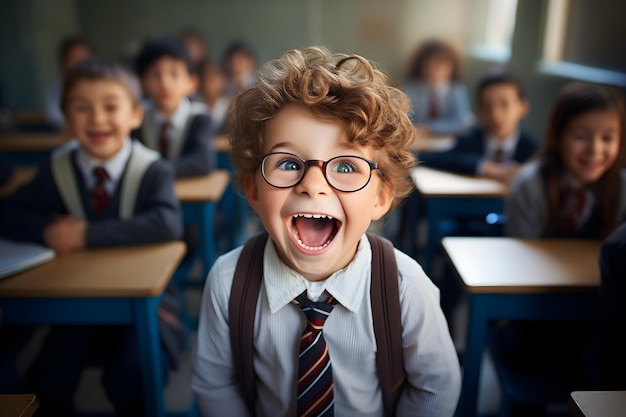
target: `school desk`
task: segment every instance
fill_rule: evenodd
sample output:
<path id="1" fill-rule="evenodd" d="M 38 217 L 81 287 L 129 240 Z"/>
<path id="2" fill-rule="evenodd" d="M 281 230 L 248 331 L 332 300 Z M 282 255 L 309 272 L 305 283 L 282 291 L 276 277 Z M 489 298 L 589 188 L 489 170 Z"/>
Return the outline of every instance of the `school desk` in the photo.
<path id="1" fill-rule="evenodd" d="M 39 402 L 37 397 L 33 394 L 0 394 L 0 409 L 2 417 L 29 417 L 33 416 L 38 407 Z"/>
<path id="2" fill-rule="evenodd" d="M 68 142 L 69 138 L 59 133 L 41 132 L 4 132 L 0 134 L 0 152 L 6 152 L 17 165 L 36 165 L 49 158 L 52 151 Z"/>
<path id="3" fill-rule="evenodd" d="M 491 179 L 457 174 L 425 167 L 418 166 L 411 171 L 411 175 L 417 190 L 425 200 L 427 215 L 427 237 L 424 266 L 425 270 L 430 274 L 438 244 L 442 236 L 440 225 L 442 219 L 467 218 L 482 218 L 491 212 L 502 212 L 504 208 L 504 198 L 507 192 L 507 185 Z"/>
<path id="4" fill-rule="evenodd" d="M 43 324 L 134 325 L 139 345 L 146 413 L 151 416 L 164 416 L 163 381 L 159 334 L 157 323 L 157 308 L 164 290 L 185 251 L 185 245 L 181 241 L 160 244 L 84 250 L 58 256 L 53 260 L 40 266 L 0 280 L 0 307 L 3 324 Z"/>
<path id="5" fill-rule="evenodd" d="M 442 152 L 451 149 L 454 145 L 457 139 L 453 136 L 433 136 L 429 135 L 423 136 L 417 134 L 411 146 L 411 150 L 419 152 Z"/>
<path id="6" fill-rule="evenodd" d="M 569 408 L 575 417 L 622 417 L 626 415 L 626 391 L 575 391 L 570 394 L 569 402 Z"/>
<path id="7" fill-rule="evenodd" d="M 177 179 L 175 183 L 175 193 L 182 205 L 184 223 L 198 224 L 200 241 L 199 251 L 203 264 L 203 276 L 207 276 L 217 254 L 217 245 L 214 228 L 214 219 L 217 205 L 228 185 L 230 180 L 230 173 L 225 170 L 216 170 L 206 175 L 202 176 Z"/>
<path id="8" fill-rule="evenodd" d="M 462 392 L 457 414 L 463 416 L 475 416 L 482 356 L 486 345 L 489 321 L 494 319 L 509 320 L 518 319 L 537 320 L 586 318 L 594 314 L 597 287 L 600 283 L 598 260 L 601 241 L 568 239 L 520 239 L 501 237 L 443 237 L 442 242 L 443 249 L 460 280 L 469 302 L 469 312 L 466 345 L 463 357 L 463 375 Z"/>

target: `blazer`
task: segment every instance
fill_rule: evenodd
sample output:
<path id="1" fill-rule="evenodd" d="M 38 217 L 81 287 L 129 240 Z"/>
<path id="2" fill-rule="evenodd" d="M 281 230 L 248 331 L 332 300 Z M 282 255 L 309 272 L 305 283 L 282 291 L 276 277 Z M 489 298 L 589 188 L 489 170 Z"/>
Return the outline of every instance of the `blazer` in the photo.
<path id="1" fill-rule="evenodd" d="M 476 175 L 479 164 L 484 159 L 486 152 L 486 133 L 483 125 L 477 125 L 466 133 L 457 137 L 456 143 L 454 147 L 447 151 L 436 153 L 426 153 L 422 155 L 422 160 L 424 165 L 449 171 L 472 175 Z M 539 140 L 527 132 L 521 131 L 513 156 L 514 161 L 520 163 L 524 163 L 537 151 L 539 144 Z"/>
<path id="2" fill-rule="evenodd" d="M 466 86 L 461 83 L 456 83 L 451 85 L 451 89 L 440 111 L 440 116 L 434 120 L 428 120 L 428 110 L 429 90 L 427 84 L 417 81 L 405 83 L 402 89 L 411 101 L 411 117 L 413 124 L 426 126 L 431 134 L 438 135 L 455 135 L 464 132 L 474 121 L 474 116 L 471 109 L 468 92 Z"/>
<path id="3" fill-rule="evenodd" d="M 133 217 L 126 220 L 119 219 L 119 203 L 122 180 L 127 171 L 126 167 L 104 214 L 99 216 L 92 210 L 83 176 L 76 163 L 76 151 L 72 152 L 72 166 L 88 223 L 86 241 L 87 247 L 112 246 L 160 242 L 181 239 L 183 234 L 182 215 L 180 204 L 174 193 L 174 170 L 172 164 L 163 160 L 157 160 L 149 166 L 138 188 Z M 50 160 L 41 165 L 35 178 L 8 198 L 0 208 L 0 234 L 10 239 L 33 242 L 43 244 L 43 230 L 59 216 L 68 215 L 69 212 L 60 195 L 52 175 Z"/>
<path id="4" fill-rule="evenodd" d="M 216 168 L 216 155 L 213 144 L 213 128 L 211 118 L 207 113 L 191 113 L 185 136 L 182 140 L 183 141 L 180 155 L 176 160 L 172 160 L 175 168 L 175 174 L 177 178 L 203 175 L 207 174 Z M 153 119 L 151 111 L 149 110 L 143 120 L 142 126 L 131 133 L 131 137 L 137 139 L 145 145 L 151 148 L 151 143 L 158 143 L 158 138 L 147 139 L 145 135 L 155 131 L 153 128 L 147 128 L 146 124 L 153 124 Z M 159 149 L 152 147 L 154 149 L 158 151 Z"/>
<path id="5" fill-rule="evenodd" d="M 540 160 L 533 160 L 521 169 L 511 185 L 505 203 L 507 220 L 504 229 L 505 235 L 526 238 L 535 238 L 546 237 L 544 231 L 548 221 L 548 204 L 545 197 L 545 187 L 540 174 Z M 618 191 L 619 195 L 618 201 L 617 222 L 626 221 L 626 170 L 620 170 L 621 177 Z M 589 234 L 580 237 L 589 237 L 602 231 L 597 229 L 585 231 Z M 591 226 L 584 229 L 593 229 Z"/>

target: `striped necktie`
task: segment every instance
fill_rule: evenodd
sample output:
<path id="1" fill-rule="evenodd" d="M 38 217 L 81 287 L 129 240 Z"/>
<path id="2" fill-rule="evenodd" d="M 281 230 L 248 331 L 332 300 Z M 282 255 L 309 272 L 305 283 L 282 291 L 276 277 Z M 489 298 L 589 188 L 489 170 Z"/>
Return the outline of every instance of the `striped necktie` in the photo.
<path id="1" fill-rule="evenodd" d="M 335 301 L 332 297 L 325 302 L 311 302 L 304 295 L 300 295 L 292 302 L 301 308 L 307 319 L 306 327 L 300 340 L 298 377 L 297 384 L 297 417 L 315 417 L 322 416 L 329 417 L 333 416 L 334 395 L 333 390 L 334 386 L 331 365 L 327 347 L 322 331 L 325 321 L 334 307 Z"/>

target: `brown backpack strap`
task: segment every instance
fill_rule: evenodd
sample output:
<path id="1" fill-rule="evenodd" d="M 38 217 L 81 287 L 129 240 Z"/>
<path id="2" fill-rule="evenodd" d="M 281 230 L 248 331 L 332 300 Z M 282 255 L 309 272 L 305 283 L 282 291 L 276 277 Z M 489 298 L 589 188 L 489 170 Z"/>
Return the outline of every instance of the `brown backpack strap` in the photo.
<path id="1" fill-rule="evenodd" d="M 395 415 L 395 406 L 406 377 L 403 366 L 402 330 L 398 283 L 398 270 L 393 245 L 386 239 L 370 233 L 367 234 L 372 250 L 372 267 L 370 293 L 374 332 L 376 337 L 377 349 L 376 359 L 377 365 L 377 372 L 382 393 L 385 416 L 390 417 Z"/>
<path id="2" fill-rule="evenodd" d="M 268 236 L 266 232 L 261 232 L 248 240 L 244 246 L 238 260 L 232 284 L 229 302 L 229 313 L 231 348 L 235 370 L 240 381 L 244 397 L 251 415 L 255 415 L 255 375 L 253 363 L 254 345 L 254 322 L 258 297 L 263 273 L 263 255 Z"/>

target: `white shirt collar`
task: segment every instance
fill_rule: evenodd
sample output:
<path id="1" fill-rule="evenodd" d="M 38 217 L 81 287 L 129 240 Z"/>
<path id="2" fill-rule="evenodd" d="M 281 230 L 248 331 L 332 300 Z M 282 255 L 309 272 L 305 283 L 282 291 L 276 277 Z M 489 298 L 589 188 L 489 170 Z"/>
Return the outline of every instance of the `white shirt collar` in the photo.
<path id="1" fill-rule="evenodd" d="M 166 119 L 171 123 L 172 129 L 177 131 L 183 128 L 187 122 L 189 113 L 191 109 L 191 105 L 190 101 L 185 97 L 179 104 L 179 105 L 175 112 L 168 118 L 167 118 L 154 107 L 154 119 L 156 130 L 154 131 L 159 132 L 162 124 Z"/>
<path id="2" fill-rule="evenodd" d="M 505 160 L 512 160 L 520 137 L 520 131 L 518 127 L 508 137 L 503 140 L 500 140 L 493 136 L 487 133 L 486 138 L 486 148 L 487 156 L 490 157 L 494 155 L 497 149 L 501 148 L 503 151 Z"/>
<path id="3" fill-rule="evenodd" d="M 325 291 L 332 295 L 342 306 L 351 311 L 357 312 L 361 306 L 363 286 L 369 285 L 371 270 L 371 248 L 367 238 L 364 234 L 359 241 L 357 251 L 352 261 L 344 268 L 335 272 L 327 279 L 318 283 L 311 283 L 300 274 L 288 267 L 279 259 L 272 240 L 268 239 L 264 254 L 264 284 L 269 303 L 270 312 L 273 314 L 289 303 L 297 296 L 309 289 L 316 294 L 310 294 L 314 299 L 317 294 L 321 294 Z"/>
<path id="4" fill-rule="evenodd" d="M 80 147 L 77 152 L 76 162 L 85 180 L 85 184 L 88 189 L 95 185 L 95 179 L 93 175 L 93 168 L 101 166 L 106 170 L 110 180 L 105 185 L 107 192 L 112 193 L 116 187 L 124 171 L 132 150 L 132 143 L 130 138 L 126 137 L 123 141 L 122 147 L 117 153 L 107 160 L 101 160 L 90 156 Z"/>

